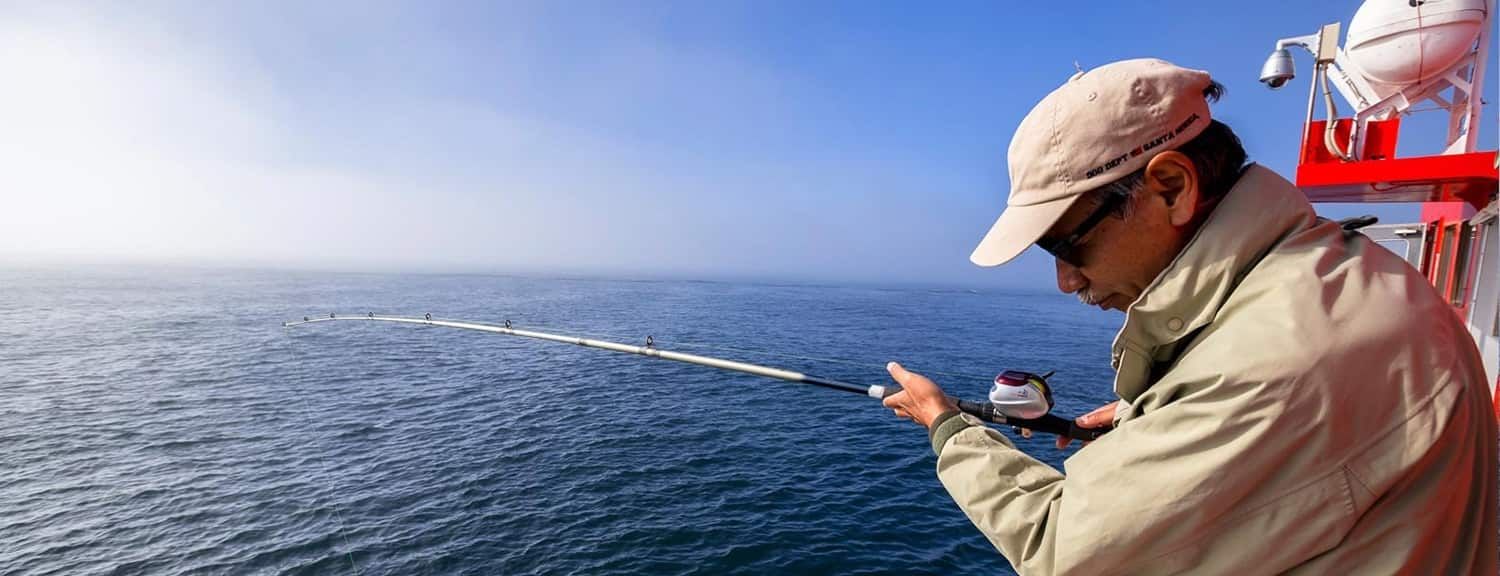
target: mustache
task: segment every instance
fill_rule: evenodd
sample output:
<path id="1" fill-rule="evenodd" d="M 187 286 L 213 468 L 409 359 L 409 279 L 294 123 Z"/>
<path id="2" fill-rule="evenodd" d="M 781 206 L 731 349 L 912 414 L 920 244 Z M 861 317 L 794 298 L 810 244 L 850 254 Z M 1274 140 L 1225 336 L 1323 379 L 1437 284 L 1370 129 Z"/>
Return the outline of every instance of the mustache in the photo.
<path id="1" fill-rule="evenodd" d="M 1090 306 L 1097 306 L 1103 299 L 1097 295 L 1087 287 L 1085 287 L 1074 293 L 1080 303 Z"/>

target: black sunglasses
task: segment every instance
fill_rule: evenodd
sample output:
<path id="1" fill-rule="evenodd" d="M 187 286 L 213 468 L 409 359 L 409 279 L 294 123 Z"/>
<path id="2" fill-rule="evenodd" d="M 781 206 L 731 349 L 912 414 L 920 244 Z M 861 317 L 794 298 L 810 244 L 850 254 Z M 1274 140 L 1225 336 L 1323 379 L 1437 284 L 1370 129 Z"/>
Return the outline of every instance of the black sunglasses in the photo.
<path id="1" fill-rule="evenodd" d="M 1118 207 L 1130 194 L 1126 191 L 1111 191 L 1095 210 L 1067 236 L 1059 239 L 1042 238 L 1036 241 L 1036 245 L 1056 258 L 1075 267 L 1081 267 L 1081 262 L 1076 259 L 1076 253 L 1079 247 L 1078 241 L 1100 223 L 1104 218 Z"/>

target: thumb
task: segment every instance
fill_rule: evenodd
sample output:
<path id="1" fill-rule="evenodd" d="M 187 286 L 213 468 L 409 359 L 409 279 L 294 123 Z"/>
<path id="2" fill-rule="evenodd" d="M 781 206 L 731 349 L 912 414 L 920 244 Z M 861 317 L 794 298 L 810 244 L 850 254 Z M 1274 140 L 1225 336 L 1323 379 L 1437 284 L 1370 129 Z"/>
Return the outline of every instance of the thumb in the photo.
<path id="1" fill-rule="evenodd" d="M 1076 422 L 1081 426 L 1090 428 L 1095 427 L 1110 423 L 1113 419 L 1114 408 L 1115 404 L 1108 404 L 1076 418 Z"/>

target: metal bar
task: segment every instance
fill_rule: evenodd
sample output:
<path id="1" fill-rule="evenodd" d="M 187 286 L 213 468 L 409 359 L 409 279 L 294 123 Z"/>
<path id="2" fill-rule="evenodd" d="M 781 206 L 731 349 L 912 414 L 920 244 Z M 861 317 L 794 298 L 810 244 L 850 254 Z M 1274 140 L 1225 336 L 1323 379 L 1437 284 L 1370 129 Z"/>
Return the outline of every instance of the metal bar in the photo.
<path id="1" fill-rule="evenodd" d="M 1477 141 L 1483 105 L 1483 92 L 1487 66 L 1490 36 L 1495 26 L 1496 0 L 1487 0 L 1485 16 L 1476 44 L 1476 52 L 1473 57 L 1473 63 L 1470 69 L 1471 74 L 1469 80 L 1471 89 L 1467 92 L 1469 108 L 1464 128 L 1466 132 L 1463 152 L 1474 152 L 1477 148 Z"/>

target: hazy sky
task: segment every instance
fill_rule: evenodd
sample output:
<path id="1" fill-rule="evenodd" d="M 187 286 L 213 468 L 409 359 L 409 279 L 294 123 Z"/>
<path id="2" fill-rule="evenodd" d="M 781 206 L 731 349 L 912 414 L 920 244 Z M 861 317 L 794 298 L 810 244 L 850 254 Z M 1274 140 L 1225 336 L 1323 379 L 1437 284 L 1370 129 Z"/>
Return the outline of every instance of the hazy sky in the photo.
<path id="1" fill-rule="evenodd" d="M 1213 114 L 1237 129 L 1254 158 L 1290 177 L 1303 118 L 1311 58 L 1298 54 L 1299 79 L 1287 90 L 1271 93 L 1255 81 L 1276 38 L 1313 32 L 1326 21 L 1348 22 L 1359 2 L 1009 2 L 926 4 L 728 1 L 668 3 L 366 2 L 0 3 L 0 258 L 40 261 L 114 259 L 331 268 L 765 277 L 1051 286 L 1051 260 L 1035 250 L 998 271 L 974 268 L 966 257 L 1004 205 L 1007 184 L 1004 153 L 1014 128 L 1034 103 L 1075 71 L 1124 58 L 1154 56 L 1209 71 L 1230 89 Z M 1388 218 L 1415 219 L 1414 208 L 1327 209 L 1333 217 L 1372 211 Z M 1496 147 L 1494 106 L 1486 109 L 1482 147 Z M 1403 147 L 1431 142 L 1405 133 Z"/>

